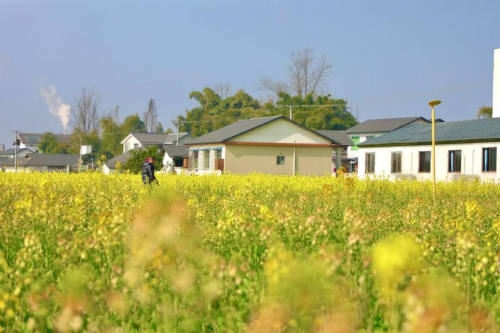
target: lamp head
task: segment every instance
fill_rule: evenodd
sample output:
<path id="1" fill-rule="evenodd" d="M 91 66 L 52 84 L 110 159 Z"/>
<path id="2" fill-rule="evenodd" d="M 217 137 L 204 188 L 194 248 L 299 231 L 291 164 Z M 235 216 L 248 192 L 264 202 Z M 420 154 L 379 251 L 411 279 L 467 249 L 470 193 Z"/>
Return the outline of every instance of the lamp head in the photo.
<path id="1" fill-rule="evenodd" d="M 441 101 L 439 100 L 433 100 L 428 103 L 431 107 L 441 104 Z"/>

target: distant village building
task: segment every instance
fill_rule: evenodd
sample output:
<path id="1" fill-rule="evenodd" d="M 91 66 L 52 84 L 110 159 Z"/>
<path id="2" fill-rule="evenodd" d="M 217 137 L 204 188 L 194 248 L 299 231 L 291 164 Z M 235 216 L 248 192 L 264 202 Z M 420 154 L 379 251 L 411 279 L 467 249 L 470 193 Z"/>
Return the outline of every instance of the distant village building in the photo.
<path id="1" fill-rule="evenodd" d="M 134 148 L 147 147 L 157 145 L 161 146 L 166 145 L 183 145 L 193 138 L 187 133 L 179 133 L 179 140 L 178 144 L 177 143 L 177 133 L 168 133 L 170 134 L 162 133 L 130 133 L 120 142 L 123 146 L 123 154 Z"/>
<path id="2" fill-rule="evenodd" d="M 453 180 L 465 177 L 496 181 L 498 177 L 497 167 L 498 163 L 497 149 L 500 145 L 500 118 L 440 123 L 436 124 L 436 180 Z M 359 159 L 359 177 L 386 176 L 394 179 L 401 178 L 431 179 L 431 124 L 415 124 L 392 132 L 385 135 L 360 144 Z"/>
<path id="3" fill-rule="evenodd" d="M 27 148 L 37 153 L 41 153 L 43 152 L 39 149 L 39 145 L 42 140 L 45 133 L 19 133 L 17 140 L 12 141 L 12 145 L 18 145 L 18 148 Z M 69 134 L 53 134 L 57 141 L 66 143 L 70 143 L 71 135 Z"/>
<path id="4" fill-rule="evenodd" d="M 246 174 L 256 172 L 280 175 L 332 175 L 333 170 L 332 159 L 332 149 L 336 150 L 340 159 L 342 149 L 346 146 L 327 136 L 321 134 L 283 116 L 259 118 L 242 120 L 197 138 L 186 144 L 189 148 L 188 168 L 190 172 L 197 174 L 218 174 L 222 172 L 236 174 Z"/>
<path id="5" fill-rule="evenodd" d="M 495 49 L 494 55 L 493 106 L 493 118 L 441 123 L 436 123 L 436 180 L 453 180 L 463 178 L 472 178 L 497 182 L 499 178 L 497 167 L 500 161 L 497 152 L 500 145 L 500 49 Z M 385 176 L 394 179 L 402 178 L 423 179 L 431 179 L 432 165 L 431 167 L 432 151 L 431 124 L 418 122 L 359 144 L 359 177 Z"/>
<path id="6" fill-rule="evenodd" d="M 28 172 L 32 171 L 45 172 L 68 172 L 77 170 L 79 155 L 63 154 L 41 154 L 30 152 L 26 153 L 27 149 L 21 149 L 18 154 L 17 167 L 18 172 Z M 7 158 L 2 155 L 0 158 L 0 170 L 7 172 L 15 172 L 15 160 L 12 155 Z"/>

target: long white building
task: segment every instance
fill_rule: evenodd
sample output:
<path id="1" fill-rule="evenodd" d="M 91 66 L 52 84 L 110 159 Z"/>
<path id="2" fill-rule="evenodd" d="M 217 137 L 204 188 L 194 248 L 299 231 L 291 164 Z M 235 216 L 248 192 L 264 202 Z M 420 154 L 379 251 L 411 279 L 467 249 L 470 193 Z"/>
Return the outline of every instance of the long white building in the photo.
<path id="1" fill-rule="evenodd" d="M 436 123 L 436 180 L 451 180 L 463 177 L 471 177 L 498 182 L 500 177 L 497 168 L 500 161 L 497 152 L 500 147 L 500 49 L 495 49 L 494 54 L 493 111 L 493 119 L 479 119 L 455 122 Z M 431 179 L 432 166 L 431 161 L 431 124 L 414 124 L 399 129 L 359 144 L 358 176 L 363 177 L 385 176 L 391 178 L 402 178 Z"/>

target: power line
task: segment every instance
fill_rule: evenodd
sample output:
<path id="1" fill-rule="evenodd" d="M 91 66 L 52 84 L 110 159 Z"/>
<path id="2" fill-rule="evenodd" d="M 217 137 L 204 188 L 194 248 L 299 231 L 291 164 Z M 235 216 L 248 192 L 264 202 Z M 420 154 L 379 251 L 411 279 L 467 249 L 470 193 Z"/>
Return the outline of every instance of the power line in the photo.
<path id="1" fill-rule="evenodd" d="M 15 173 L 17 173 L 18 165 L 17 157 L 17 153 L 18 139 L 19 139 L 18 134 L 21 131 L 17 130 L 10 131 L 15 133 L 15 157 L 14 155 L 15 161 Z"/>

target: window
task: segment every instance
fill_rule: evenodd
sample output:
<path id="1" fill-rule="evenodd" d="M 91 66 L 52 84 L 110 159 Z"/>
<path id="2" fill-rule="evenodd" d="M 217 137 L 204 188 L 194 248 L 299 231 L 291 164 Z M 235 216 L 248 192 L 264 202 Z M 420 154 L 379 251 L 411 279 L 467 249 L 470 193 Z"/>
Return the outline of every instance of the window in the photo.
<path id="1" fill-rule="evenodd" d="M 429 173 L 431 169 L 431 152 L 427 151 L 425 151 L 419 153 L 419 172 L 424 173 Z"/>
<path id="2" fill-rule="evenodd" d="M 139 144 L 138 143 L 134 143 L 134 148 L 138 148 L 139 146 Z"/>
<path id="3" fill-rule="evenodd" d="M 366 153 L 365 156 L 365 172 L 368 174 L 374 173 L 375 171 L 375 153 Z"/>
<path id="4" fill-rule="evenodd" d="M 284 165 L 285 163 L 285 156 L 277 156 L 277 165 Z"/>
<path id="5" fill-rule="evenodd" d="M 204 169 L 208 170 L 210 166 L 209 162 L 210 164 L 210 152 L 209 150 L 205 150 L 204 153 Z"/>
<path id="6" fill-rule="evenodd" d="M 496 171 L 497 157 L 497 148 L 484 148 L 483 151 L 483 162 L 482 171 Z"/>
<path id="7" fill-rule="evenodd" d="M 216 159 L 222 159 L 222 150 L 216 150 Z"/>
<path id="8" fill-rule="evenodd" d="M 358 136 L 352 136 L 351 139 L 354 145 L 352 146 L 351 150 L 353 151 L 357 151 L 359 149 L 357 145 L 360 143 L 360 137 Z"/>
<path id="9" fill-rule="evenodd" d="M 370 140 L 376 137 L 374 136 L 366 136 L 366 141 Z"/>
<path id="10" fill-rule="evenodd" d="M 198 167 L 198 161 L 199 153 L 198 151 L 194 151 L 193 154 L 194 163 L 193 168 L 197 169 Z"/>
<path id="11" fill-rule="evenodd" d="M 460 173 L 461 171 L 461 150 L 454 150 L 448 152 L 448 172 L 455 172 Z"/>
<path id="12" fill-rule="evenodd" d="M 402 162 L 402 152 L 392 152 L 391 157 L 391 173 L 401 173 L 402 167 L 401 168 Z"/>

